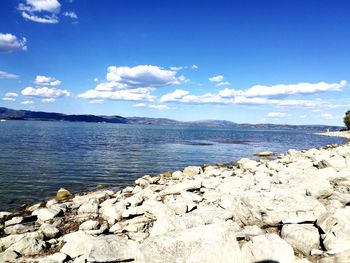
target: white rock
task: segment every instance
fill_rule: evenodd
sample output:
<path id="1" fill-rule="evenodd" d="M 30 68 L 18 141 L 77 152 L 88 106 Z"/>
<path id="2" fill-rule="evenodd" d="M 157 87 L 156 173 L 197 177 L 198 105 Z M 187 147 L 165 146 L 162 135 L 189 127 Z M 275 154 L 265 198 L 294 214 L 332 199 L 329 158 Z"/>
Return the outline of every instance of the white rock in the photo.
<path id="1" fill-rule="evenodd" d="M 302 253 L 306 256 L 310 255 L 311 251 L 320 247 L 320 237 L 317 229 L 313 225 L 303 224 L 288 224 L 283 226 L 281 233 L 281 237 L 286 241 L 296 250 Z"/>
<path id="2" fill-rule="evenodd" d="M 99 204 L 97 200 L 95 199 L 90 199 L 90 200 L 85 203 L 84 203 L 80 206 L 78 210 L 78 214 L 97 214 L 98 212 L 98 206 Z"/>
<path id="3" fill-rule="evenodd" d="M 222 201 L 219 205 L 234 213 L 236 221 L 241 223 L 244 225 L 256 225 L 260 226 L 267 225 L 276 225 L 285 220 L 311 221 L 315 221 L 319 215 L 326 211 L 324 206 L 319 202 L 311 197 L 296 195 L 289 192 L 279 191 L 275 191 L 259 193 L 251 191 L 247 191 L 240 194 L 240 196 L 232 198 L 231 203 L 227 199 L 224 204 Z"/>
<path id="4" fill-rule="evenodd" d="M 57 228 L 50 224 L 45 223 L 41 225 L 40 229 L 47 238 L 55 238 L 60 232 Z"/>
<path id="5" fill-rule="evenodd" d="M 100 213 L 101 217 L 108 221 L 109 224 L 112 225 L 117 221 L 121 220 L 122 217 L 122 213 L 125 208 L 125 203 L 121 202 L 118 202 L 118 203 L 111 205 L 106 205 L 100 208 L 99 213 Z"/>
<path id="6" fill-rule="evenodd" d="M 67 254 L 72 258 L 74 258 L 82 256 L 84 258 L 89 262 L 91 261 L 96 262 L 111 262 L 122 261 L 143 262 L 143 255 L 139 251 L 137 245 L 134 241 L 128 240 L 115 235 L 111 235 L 94 237 L 85 233 L 86 232 L 78 231 L 64 236 L 64 241 L 65 243 L 60 252 Z"/>
<path id="7" fill-rule="evenodd" d="M 46 221 L 50 220 L 59 215 L 62 211 L 57 209 L 47 208 L 42 208 L 37 210 L 36 210 L 31 214 L 33 215 L 37 215 L 37 216 L 40 221 Z"/>
<path id="8" fill-rule="evenodd" d="M 252 237 L 250 241 L 242 245 L 242 252 L 243 258 L 245 258 L 247 262 L 255 262 L 270 261 L 282 263 L 292 263 L 294 260 L 294 252 L 291 246 L 285 241 L 275 234 L 268 234 L 264 235 Z"/>
<path id="9" fill-rule="evenodd" d="M 18 258 L 19 255 L 15 252 L 12 250 L 7 250 L 1 253 L 0 254 L 0 262 L 14 262 L 16 258 Z"/>
<path id="10" fill-rule="evenodd" d="M 56 253 L 55 253 L 46 257 L 40 258 L 35 259 L 35 262 L 42 263 L 62 263 L 66 261 L 67 257 L 67 255 L 63 253 L 58 252 Z"/>
<path id="11" fill-rule="evenodd" d="M 333 212 L 324 213 L 318 218 L 316 223 L 323 232 L 321 236 L 323 240 L 324 247 L 329 250 L 337 249 L 350 244 L 350 206 L 342 209 L 338 209 Z"/>
<path id="12" fill-rule="evenodd" d="M 3 219 L 11 215 L 12 213 L 4 211 L 1 211 L 0 214 L 0 219 Z"/>
<path id="13" fill-rule="evenodd" d="M 39 240 L 43 240 L 44 237 L 42 233 L 36 232 L 31 232 L 29 233 L 28 233 L 12 235 L 7 236 L 0 239 L 0 247 L 2 250 L 6 250 L 7 249 L 12 245 L 19 242 L 23 239 L 27 240 L 32 239 Z"/>
<path id="14" fill-rule="evenodd" d="M 43 251 L 46 247 L 46 243 L 43 241 L 32 237 L 27 235 L 22 238 L 11 245 L 8 249 L 16 252 L 22 255 L 23 256 L 31 256 L 36 255 Z"/>
<path id="15" fill-rule="evenodd" d="M 12 225 L 19 224 L 23 221 L 23 217 L 19 217 L 21 216 L 17 217 L 14 217 L 11 219 L 7 221 L 5 221 L 5 227 L 11 226 Z"/>
<path id="16" fill-rule="evenodd" d="M 201 188 L 202 180 L 197 179 L 195 180 L 186 180 L 180 183 L 170 186 L 162 191 L 161 190 L 160 195 L 179 194 L 183 191 L 192 190 L 196 190 Z"/>
<path id="17" fill-rule="evenodd" d="M 172 179 L 179 180 L 181 180 L 184 176 L 182 172 L 180 171 L 176 171 L 172 173 Z"/>
<path id="18" fill-rule="evenodd" d="M 185 199 L 190 200 L 196 202 L 201 202 L 203 199 L 203 197 L 195 193 L 186 191 L 182 191 L 181 194 L 181 196 Z"/>
<path id="19" fill-rule="evenodd" d="M 186 176 L 191 176 L 200 174 L 202 172 L 202 168 L 198 166 L 187 166 L 189 167 L 185 167 L 183 171 L 183 175 Z"/>
<path id="20" fill-rule="evenodd" d="M 79 230 L 94 230 L 98 229 L 99 225 L 99 222 L 97 221 L 91 220 L 87 220 L 89 221 L 86 221 L 79 226 Z"/>
<path id="21" fill-rule="evenodd" d="M 216 224 L 212 225 L 208 225 L 181 231 L 170 232 L 163 235 L 147 238 L 140 248 L 145 257 L 145 262 L 159 263 L 168 262 L 182 262 L 201 263 L 218 262 L 223 263 L 228 262 L 232 263 L 243 262 L 238 243 L 236 240 L 235 230 L 228 224 Z"/>
<path id="22" fill-rule="evenodd" d="M 170 202 L 166 204 L 169 208 L 175 212 L 175 214 L 180 215 L 185 214 L 187 211 L 187 202 L 183 200 L 175 200 L 177 201 Z"/>

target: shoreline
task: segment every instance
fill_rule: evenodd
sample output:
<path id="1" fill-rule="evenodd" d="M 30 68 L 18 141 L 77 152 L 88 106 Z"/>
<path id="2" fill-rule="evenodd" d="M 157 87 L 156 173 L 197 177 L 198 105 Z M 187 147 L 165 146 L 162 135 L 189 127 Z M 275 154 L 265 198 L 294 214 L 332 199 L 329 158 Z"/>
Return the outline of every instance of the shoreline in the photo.
<path id="1" fill-rule="evenodd" d="M 350 184 L 350 132 L 330 132 L 317 135 L 342 137 L 348 139 L 343 144 L 299 151 L 291 150 L 272 159 L 262 158 L 258 161 L 244 157 L 231 165 L 190 166 L 181 171 L 163 173 L 159 176 L 144 176 L 136 180 L 133 186 L 128 186 L 118 191 L 100 190 L 81 195 L 72 195 L 66 190 L 60 190 L 57 194 L 58 201 L 53 199 L 30 206 L 25 214 L 0 212 L 0 245 L 0 261 L 25 262 L 105 262 L 135 260 L 132 262 L 249 262 L 265 260 L 274 260 L 282 262 L 314 262 L 330 260 L 342 260 L 350 258 L 349 236 L 350 232 L 345 226 L 350 223 L 350 209 L 346 208 L 350 200 L 350 194 L 347 189 Z M 185 246 L 178 247 L 179 242 Z M 335 237 L 329 233 L 337 233 Z M 337 223 L 332 225 L 331 220 Z"/>

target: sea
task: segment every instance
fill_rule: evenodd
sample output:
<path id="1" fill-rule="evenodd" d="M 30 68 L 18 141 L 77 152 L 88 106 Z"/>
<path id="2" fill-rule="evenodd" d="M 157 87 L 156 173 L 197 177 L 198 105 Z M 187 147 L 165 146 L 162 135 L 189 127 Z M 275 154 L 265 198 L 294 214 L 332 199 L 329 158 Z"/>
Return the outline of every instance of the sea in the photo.
<path id="1" fill-rule="evenodd" d="M 305 149 L 333 144 L 343 143 L 344 139 L 315 135 L 310 130 L 290 129 L 268 129 L 188 126 L 143 125 L 96 123 L 34 121 L 7 121 L 0 123 L 0 210 L 16 210 L 26 205 L 52 198 L 59 188 L 63 187 L 74 193 L 97 190 L 98 185 L 102 185 L 115 190 L 131 184 L 136 179 L 144 175 L 156 175 L 162 172 L 180 170 L 187 166 L 222 163 L 229 164 L 243 157 L 254 158 L 254 154 L 261 151 L 272 151 L 276 153 L 283 153 L 290 149 Z"/>

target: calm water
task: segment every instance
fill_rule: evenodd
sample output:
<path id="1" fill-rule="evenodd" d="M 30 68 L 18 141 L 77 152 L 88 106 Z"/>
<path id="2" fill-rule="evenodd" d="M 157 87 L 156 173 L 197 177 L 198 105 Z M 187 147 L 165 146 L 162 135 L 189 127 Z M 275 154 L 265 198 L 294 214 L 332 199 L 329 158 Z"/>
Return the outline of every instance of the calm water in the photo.
<path id="1" fill-rule="evenodd" d="M 204 127 L 182 127 L 85 123 L 53 122 L 9 121 L 0 123 L 0 210 L 16 208 L 21 203 L 42 200 L 54 195 L 60 187 L 64 187 L 74 192 L 95 189 L 98 184 L 106 184 L 112 187 L 119 187 L 130 183 L 137 178 L 146 174 L 154 175 L 164 171 L 180 169 L 189 165 L 200 165 L 206 163 L 231 162 L 242 157 L 250 157 L 257 152 L 267 150 L 278 152 L 283 152 L 291 148 L 302 149 L 336 143 L 342 143 L 343 139 L 312 135 L 302 131 L 213 128 Z"/>

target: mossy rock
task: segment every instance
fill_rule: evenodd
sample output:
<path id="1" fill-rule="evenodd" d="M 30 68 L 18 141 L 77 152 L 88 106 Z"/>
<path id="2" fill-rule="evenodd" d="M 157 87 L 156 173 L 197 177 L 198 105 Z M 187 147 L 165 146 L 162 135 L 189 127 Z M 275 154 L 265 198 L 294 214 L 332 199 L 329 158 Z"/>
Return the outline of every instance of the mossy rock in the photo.
<path id="1" fill-rule="evenodd" d="M 101 190 L 106 188 L 108 186 L 104 184 L 99 184 L 96 186 L 98 187 L 96 188 Z"/>
<path id="2" fill-rule="evenodd" d="M 163 176 L 168 178 L 171 177 L 172 177 L 172 173 L 170 171 L 166 171 L 168 172 L 163 173 Z"/>
<path id="3" fill-rule="evenodd" d="M 56 200 L 58 201 L 62 201 L 68 199 L 72 194 L 67 190 L 63 188 L 60 188 L 57 193 L 56 196 Z"/>

